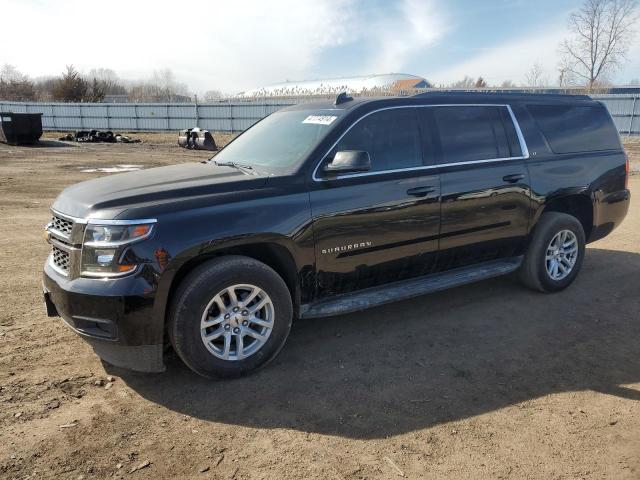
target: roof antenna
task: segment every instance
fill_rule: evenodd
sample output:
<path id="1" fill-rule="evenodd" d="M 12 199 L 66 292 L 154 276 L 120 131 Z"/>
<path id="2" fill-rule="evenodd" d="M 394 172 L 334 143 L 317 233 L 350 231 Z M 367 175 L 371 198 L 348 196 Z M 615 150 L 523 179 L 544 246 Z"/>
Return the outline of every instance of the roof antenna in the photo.
<path id="1" fill-rule="evenodd" d="M 353 97 L 349 96 L 348 96 L 346 92 L 341 92 L 336 98 L 334 102 L 335 107 L 336 106 L 353 100 Z"/>

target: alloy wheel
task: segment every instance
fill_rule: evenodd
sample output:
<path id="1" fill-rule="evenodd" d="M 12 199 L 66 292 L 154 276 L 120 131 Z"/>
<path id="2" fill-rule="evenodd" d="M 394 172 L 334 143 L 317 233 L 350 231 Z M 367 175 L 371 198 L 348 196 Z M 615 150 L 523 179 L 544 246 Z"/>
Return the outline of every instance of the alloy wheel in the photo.
<path id="1" fill-rule="evenodd" d="M 202 341 L 208 350 L 218 358 L 229 361 L 235 361 L 242 360 L 254 354 L 262 348 L 267 341 L 272 331 L 274 322 L 274 308 L 272 300 L 266 292 L 257 286 L 248 284 L 236 284 L 225 289 L 216 294 L 207 305 L 202 316 L 200 325 Z"/>
<path id="2" fill-rule="evenodd" d="M 554 236 L 547 247 L 545 261 L 547 273 L 552 280 L 558 281 L 567 277 L 573 269 L 576 263 L 578 256 L 578 241 L 576 235 L 570 230 L 562 230 Z"/>

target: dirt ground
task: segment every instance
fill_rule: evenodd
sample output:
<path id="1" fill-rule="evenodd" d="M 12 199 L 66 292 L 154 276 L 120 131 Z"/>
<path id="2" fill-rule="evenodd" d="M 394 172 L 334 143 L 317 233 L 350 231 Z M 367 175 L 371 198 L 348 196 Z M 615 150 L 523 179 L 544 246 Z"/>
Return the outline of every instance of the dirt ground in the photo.
<path id="1" fill-rule="evenodd" d="M 632 172 L 636 173 L 640 173 L 640 137 L 626 137 L 622 137 L 622 138 L 625 149 L 629 156 L 630 162 L 630 167 Z"/>
<path id="2" fill-rule="evenodd" d="M 122 371 L 101 363 L 92 350 L 57 318 L 46 318 L 41 296 L 41 269 L 49 249 L 42 237 L 42 227 L 49 220 L 48 206 L 64 186 L 106 173 L 94 170 L 120 165 L 149 167 L 208 158 L 209 153 L 178 149 L 173 135 L 139 135 L 145 142 L 131 145 L 94 145 L 60 144 L 50 133 L 40 147 L 0 147 L 0 479 L 57 478 L 329 479 L 458 478 L 485 479 L 639 479 L 640 475 L 640 214 L 640 175 L 631 177 L 632 208 L 624 224 L 607 238 L 589 246 L 582 273 L 572 287 L 556 295 L 543 295 L 524 289 L 510 278 L 500 278 L 355 314 L 296 323 L 284 351 L 268 368 L 243 380 L 211 382 L 195 376 L 171 355 L 165 374 L 147 375 Z M 640 170 L 640 141 L 627 142 L 634 169 Z"/>

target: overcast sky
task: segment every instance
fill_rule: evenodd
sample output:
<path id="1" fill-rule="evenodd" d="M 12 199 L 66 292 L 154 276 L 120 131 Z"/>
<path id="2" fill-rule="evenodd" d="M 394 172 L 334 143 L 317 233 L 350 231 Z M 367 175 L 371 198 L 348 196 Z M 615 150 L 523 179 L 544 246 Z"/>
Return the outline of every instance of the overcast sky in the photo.
<path id="1" fill-rule="evenodd" d="M 557 45 L 566 34 L 567 15 L 581 4 L 581 0 L 455 0 L 447 1 L 415 0 L 237 0 L 221 2 L 191 2 L 131 0 L 88 1 L 0 0 L 1 25 L 0 64 L 9 63 L 31 76 L 59 74 L 66 64 L 73 64 L 83 72 L 98 67 L 111 68 L 124 78 L 135 79 L 149 77 L 154 69 L 169 68 L 196 93 L 215 88 L 230 93 L 283 81 L 395 72 L 420 75 L 437 84 L 455 81 L 465 76 L 483 76 L 492 85 L 507 80 L 523 82 L 527 71 L 535 61 L 542 64 L 551 83 L 557 82 Z M 628 61 L 614 79 L 622 84 L 640 76 L 640 35 L 638 31 Z"/>

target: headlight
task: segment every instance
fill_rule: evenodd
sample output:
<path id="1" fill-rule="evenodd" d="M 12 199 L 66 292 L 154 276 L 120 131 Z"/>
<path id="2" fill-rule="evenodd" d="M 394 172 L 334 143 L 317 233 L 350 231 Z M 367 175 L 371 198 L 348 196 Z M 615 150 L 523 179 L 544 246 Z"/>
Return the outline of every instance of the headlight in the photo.
<path id="1" fill-rule="evenodd" d="M 131 244 L 148 238 L 153 230 L 153 223 L 130 224 L 109 224 L 89 223 L 85 230 L 81 259 L 81 275 L 93 277 L 112 277 L 123 276 L 136 270 L 137 264 L 123 262 L 123 254 L 126 247 Z"/>
<path id="2" fill-rule="evenodd" d="M 89 224 L 85 230 L 84 245 L 93 246 L 107 246 L 122 245 L 148 237 L 152 229 L 152 224 L 130 225 L 109 225 Z"/>

